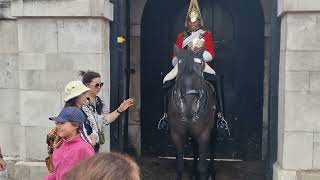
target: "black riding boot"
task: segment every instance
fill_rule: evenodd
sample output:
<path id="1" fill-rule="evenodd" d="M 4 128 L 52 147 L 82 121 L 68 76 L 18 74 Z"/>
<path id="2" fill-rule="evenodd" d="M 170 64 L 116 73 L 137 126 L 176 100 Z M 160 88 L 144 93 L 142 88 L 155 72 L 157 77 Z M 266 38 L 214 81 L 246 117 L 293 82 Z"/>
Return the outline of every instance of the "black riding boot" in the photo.
<path id="1" fill-rule="evenodd" d="M 218 117 L 223 116 L 224 116 L 223 98 L 222 91 L 222 81 L 221 76 L 216 76 L 215 80 L 213 84 L 215 89 L 215 94 L 216 94 L 215 96 L 217 100 L 216 103 L 217 107 Z"/>
<path id="2" fill-rule="evenodd" d="M 214 96 L 216 100 L 216 104 L 215 104 L 217 112 L 219 113 L 223 111 L 221 93 L 221 85 L 220 87 L 218 81 L 220 81 L 220 77 L 216 75 L 213 75 L 205 73 L 204 76 L 205 80 L 207 80 L 212 86 L 213 84 L 214 90 Z"/>
<path id="3" fill-rule="evenodd" d="M 226 121 L 224 112 L 223 99 L 223 90 L 222 77 L 220 76 L 216 76 L 208 74 L 205 74 L 205 79 L 210 82 L 213 86 L 215 90 L 215 94 L 214 95 L 216 99 L 217 120 L 216 122 L 218 124 L 216 125 L 218 130 L 218 132 L 226 132 L 228 136 L 230 136 L 230 132 L 227 121 Z"/>
<path id="4" fill-rule="evenodd" d="M 221 75 L 220 77 L 219 75 L 216 79 L 215 87 L 217 92 L 216 91 L 217 105 L 218 103 L 217 108 L 217 125 L 218 133 L 222 134 L 220 135 L 218 136 L 222 136 L 227 137 L 231 135 L 227 120 L 226 120 L 224 112 L 223 99 L 223 83 Z"/>

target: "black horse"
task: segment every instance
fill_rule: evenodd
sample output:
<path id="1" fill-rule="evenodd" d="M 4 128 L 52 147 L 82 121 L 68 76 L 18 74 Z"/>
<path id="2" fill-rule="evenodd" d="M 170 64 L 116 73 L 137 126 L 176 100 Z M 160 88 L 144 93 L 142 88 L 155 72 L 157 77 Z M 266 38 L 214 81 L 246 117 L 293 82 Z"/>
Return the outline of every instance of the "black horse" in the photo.
<path id="1" fill-rule="evenodd" d="M 174 85 L 169 93 L 168 110 L 168 121 L 171 137 L 176 148 L 177 158 L 176 160 L 177 164 L 176 170 L 177 174 L 177 180 L 181 180 L 184 168 L 184 163 L 183 159 L 184 153 L 184 146 L 188 138 L 191 137 L 194 144 L 193 152 L 194 154 L 194 176 L 196 179 L 205 180 L 209 179 L 210 175 L 207 159 L 210 158 L 210 162 L 212 167 L 214 162 L 213 155 L 213 150 L 210 151 L 211 134 L 215 134 L 215 123 L 216 111 L 214 89 L 212 85 L 204 79 L 203 72 L 205 66 L 205 62 L 202 59 L 203 50 L 197 53 L 187 50 L 180 50 L 175 47 L 175 53 L 178 59 L 178 73 Z M 214 179 L 214 175 L 210 178 Z"/>

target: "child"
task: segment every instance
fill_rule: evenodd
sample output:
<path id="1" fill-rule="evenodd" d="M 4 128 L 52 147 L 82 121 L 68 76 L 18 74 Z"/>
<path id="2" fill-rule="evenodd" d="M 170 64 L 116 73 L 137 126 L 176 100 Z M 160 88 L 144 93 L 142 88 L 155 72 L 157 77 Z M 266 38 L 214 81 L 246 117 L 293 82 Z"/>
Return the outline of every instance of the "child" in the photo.
<path id="1" fill-rule="evenodd" d="M 86 92 L 90 90 L 90 89 L 85 86 L 81 81 L 71 81 L 66 85 L 65 90 L 65 95 L 66 95 L 64 99 L 65 103 L 65 107 L 73 106 L 76 107 L 80 108 L 86 103 L 87 99 L 86 100 L 87 97 Z M 56 126 L 47 134 L 48 155 L 49 155 L 45 160 L 49 172 L 53 172 L 52 156 L 54 149 L 58 146 L 59 146 L 62 141 L 61 137 L 57 135 L 58 131 Z M 94 146 L 99 135 L 95 132 L 91 131 L 87 128 L 90 123 L 87 119 L 86 120 L 83 126 L 82 134 L 86 141 L 92 144 Z"/>
<path id="2" fill-rule="evenodd" d="M 64 180 L 64 175 L 72 169 L 76 165 L 82 160 L 89 158 L 95 154 L 94 150 L 91 145 L 84 140 L 81 136 L 80 132 L 82 128 L 82 124 L 83 124 L 86 118 L 83 112 L 79 108 L 75 107 L 65 107 L 60 113 L 57 117 L 53 117 L 48 119 L 55 121 L 57 125 L 58 134 L 63 140 L 60 146 L 55 149 L 52 156 L 53 161 L 54 171 L 48 175 L 45 179 L 48 180 Z"/>

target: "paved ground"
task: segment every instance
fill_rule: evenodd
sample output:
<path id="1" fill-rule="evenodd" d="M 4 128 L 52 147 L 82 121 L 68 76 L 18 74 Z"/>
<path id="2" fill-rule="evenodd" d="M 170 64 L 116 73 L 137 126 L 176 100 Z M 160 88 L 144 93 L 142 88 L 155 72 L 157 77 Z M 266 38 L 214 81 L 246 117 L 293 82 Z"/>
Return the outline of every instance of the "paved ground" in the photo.
<path id="1" fill-rule="evenodd" d="M 255 162 L 227 162 L 217 161 L 216 164 L 216 180 L 265 180 L 264 175 L 264 169 L 265 169 L 263 161 Z M 143 157 L 139 162 L 143 176 L 142 180 L 175 180 L 175 160 L 162 159 L 152 158 L 147 158 Z M 192 161 L 185 161 L 185 172 L 183 180 L 191 180 L 192 165 Z"/>

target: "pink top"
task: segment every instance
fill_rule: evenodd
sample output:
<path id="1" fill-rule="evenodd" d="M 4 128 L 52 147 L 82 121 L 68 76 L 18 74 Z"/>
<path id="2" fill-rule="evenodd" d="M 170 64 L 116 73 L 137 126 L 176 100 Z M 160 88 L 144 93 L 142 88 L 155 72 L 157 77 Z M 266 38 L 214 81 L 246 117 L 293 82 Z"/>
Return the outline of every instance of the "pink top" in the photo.
<path id="1" fill-rule="evenodd" d="M 45 177 L 45 180 L 64 180 L 64 175 L 68 172 L 82 160 L 86 159 L 94 155 L 95 154 L 94 150 L 91 145 L 81 138 L 80 134 L 71 140 L 67 141 L 64 140 L 60 147 L 54 150 L 52 159 L 54 168 L 54 172 L 50 173 L 49 175 Z"/>

